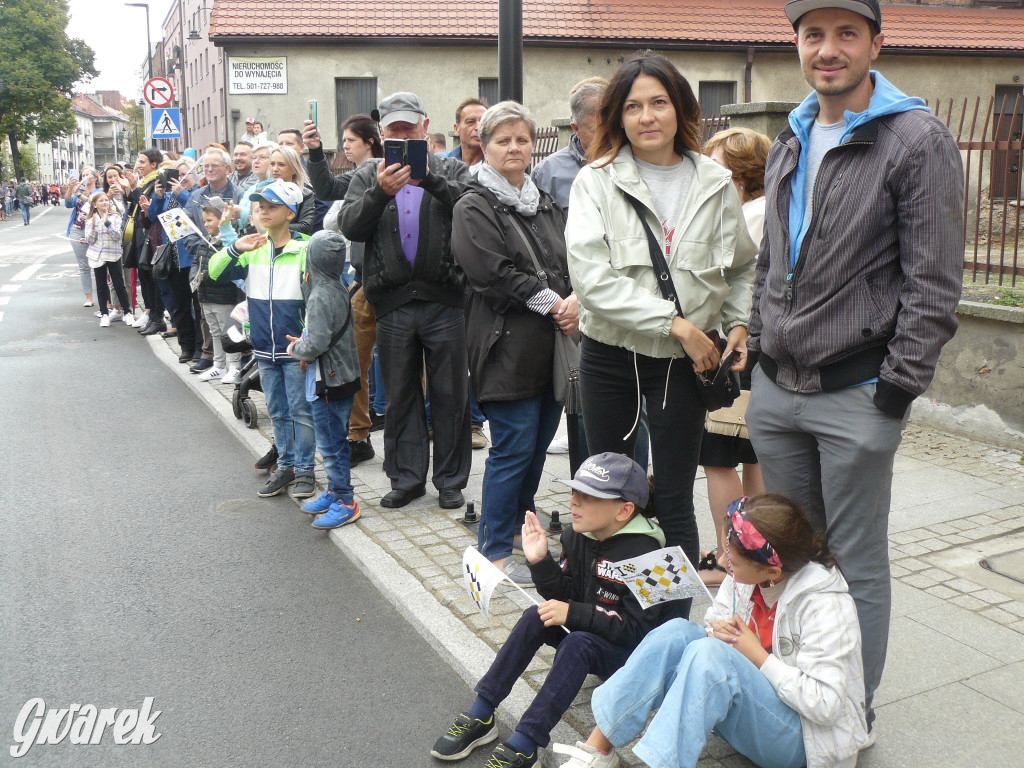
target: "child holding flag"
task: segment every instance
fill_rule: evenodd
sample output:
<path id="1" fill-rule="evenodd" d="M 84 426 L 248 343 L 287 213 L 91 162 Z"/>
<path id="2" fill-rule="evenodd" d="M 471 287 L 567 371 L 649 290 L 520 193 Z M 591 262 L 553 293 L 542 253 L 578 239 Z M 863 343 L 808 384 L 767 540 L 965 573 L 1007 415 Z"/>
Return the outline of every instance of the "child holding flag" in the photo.
<path id="1" fill-rule="evenodd" d="M 649 485 L 645 470 L 623 454 L 605 453 L 591 457 L 580 466 L 573 480 L 560 481 L 574 489 L 571 503 L 572 527 L 562 534 L 562 556 L 557 564 L 549 554 L 546 534 L 534 513 L 527 512 L 523 532 L 523 551 L 538 591 L 546 601 L 526 610 L 475 690 L 478 696 L 467 711 L 458 715 L 430 752 L 437 759 L 452 761 L 466 758 L 475 747 L 494 741 L 498 736 L 493 710 L 503 701 L 542 645 L 557 647 L 554 663 L 540 691 L 520 721 L 513 736 L 495 748 L 489 764 L 525 768 L 538 763 L 538 749 L 549 742 L 549 734 L 579 692 L 588 673 L 606 678 L 623 665 L 633 649 L 662 619 L 666 602 L 644 610 L 626 585 L 608 577 L 608 565 L 665 547 L 665 538 L 648 508 Z"/>

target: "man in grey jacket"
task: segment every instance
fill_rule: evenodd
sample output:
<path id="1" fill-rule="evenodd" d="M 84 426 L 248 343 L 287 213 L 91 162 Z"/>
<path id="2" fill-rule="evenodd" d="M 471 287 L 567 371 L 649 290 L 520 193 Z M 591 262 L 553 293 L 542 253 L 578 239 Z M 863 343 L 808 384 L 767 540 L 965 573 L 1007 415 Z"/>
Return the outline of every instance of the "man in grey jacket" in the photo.
<path id="1" fill-rule="evenodd" d="M 766 229 L 756 275 L 747 349 L 761 351 L 746 418 L 768 490 L 798 500 L 818 526 L 825 529 L 857 606 L 862 631 L 868 725 L 873 721 L 872 698 L 882 676 L 888 636 L 891 594 L 887 534 L 894 458 L 912 402 L 930 383 L 942 346 L 953 336 L 962 280 L 963 241 L 962 232 L 963 177 L 959 152 L 952 136 L 919 99 L 907 97 L 870 67 L 882 48 L 881 14 L 877 0 L 791 0 L 784 8 L 796 31 L 795 39 L 804 76 L 815 91 L 789 116 L 790 127 L 778 135 L 769 155 L 766 173 Z"/>

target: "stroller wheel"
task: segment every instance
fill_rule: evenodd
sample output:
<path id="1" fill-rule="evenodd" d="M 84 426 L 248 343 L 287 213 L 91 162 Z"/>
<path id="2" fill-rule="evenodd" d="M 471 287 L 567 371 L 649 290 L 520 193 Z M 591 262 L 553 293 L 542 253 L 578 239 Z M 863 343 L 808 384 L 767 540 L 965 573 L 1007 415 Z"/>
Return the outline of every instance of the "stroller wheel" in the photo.
<path id="1" fill-rule="evenodd" d="M 232 396 L 232 410 L 236 419 L 242 419 L 243 417 L 240 394 L 239 390 L 236 386 Z"/>
<path id="2" fill-rule="evenodd" d="M 252 429 L 256 429 L 258 425 L 258 416 L 255 404 L 250 398 L 245 398 L 241 403 L 242 417 L 246 427 Z"/>

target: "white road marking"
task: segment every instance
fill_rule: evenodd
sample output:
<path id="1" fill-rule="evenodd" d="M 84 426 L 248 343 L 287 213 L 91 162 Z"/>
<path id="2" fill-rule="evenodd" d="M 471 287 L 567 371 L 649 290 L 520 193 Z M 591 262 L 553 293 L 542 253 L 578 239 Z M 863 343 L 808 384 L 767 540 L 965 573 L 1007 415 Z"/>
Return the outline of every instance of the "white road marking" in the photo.
<path id="1" fill-rule="evenodd" d="M 47 239 L 50 236 L 40 236 L 36 237 L 14 241 L 10 245 L 20 245 L 39 241 Z"/>
<path id="2" fill-rule="evenodd" d="M 4 313 L 1 310 L 0 313 L 0 321 L 2 321 Z"/>
<path id="3" fill-rule="evenodd" d="M 25 268 L 11 278 L 10 278 L 12 282 L 18 282 L 27 280 L 32 277 L 35 272 L 42 268 L 44 265 L 40 260 L 40 262 Z"/>
<path id="4" fill-rule="evenodd" d="M 12 297 L 8 296 L 0 296 L 0 306 L 3 306 L 9 304 L 10 298 Z"/>
<path id="5" fill-rule="evenodd" d="M 0 286 L 0 292 L 11 293 L 15 292 L 19 290 L 21 286 L 20 284 L 10 284 L 6 285 Z"/>

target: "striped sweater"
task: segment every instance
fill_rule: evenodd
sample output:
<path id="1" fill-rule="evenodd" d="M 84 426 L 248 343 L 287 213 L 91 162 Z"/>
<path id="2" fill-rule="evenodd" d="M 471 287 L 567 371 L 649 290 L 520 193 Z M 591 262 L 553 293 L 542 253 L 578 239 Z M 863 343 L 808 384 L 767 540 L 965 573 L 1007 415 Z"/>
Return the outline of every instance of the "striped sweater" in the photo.
<path id="1" fill-rule="evenodd" d="M 87 220 L 84 232 L 89 246 L 87 254 L 89 266 L 95 269 L 106 263 L 118 261 L 122 257 L 121 230 L 121 216 L 116 213 L 110 213 L 105 222 L 97 222 L 96 216 L 90 216 Z"/>

